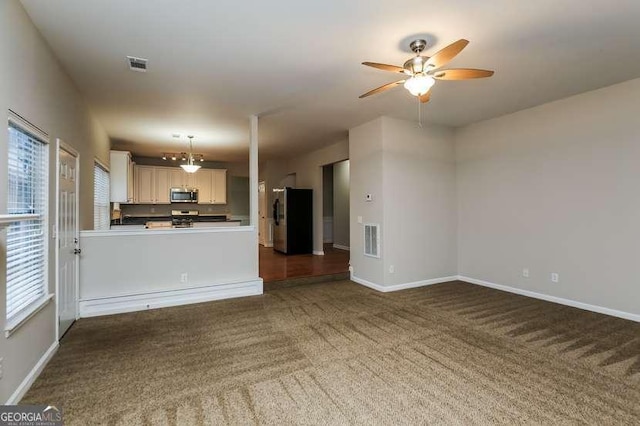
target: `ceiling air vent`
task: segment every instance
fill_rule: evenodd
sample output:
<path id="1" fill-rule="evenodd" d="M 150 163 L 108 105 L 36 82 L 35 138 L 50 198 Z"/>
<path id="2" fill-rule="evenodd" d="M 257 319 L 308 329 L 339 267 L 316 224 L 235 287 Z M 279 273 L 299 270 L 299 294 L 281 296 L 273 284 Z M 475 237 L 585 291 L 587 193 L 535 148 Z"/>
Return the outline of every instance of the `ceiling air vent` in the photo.
<path id="1" fill-rule="evenodd" d="M 127 56 L 127 60 L 129 65 L 130 70 L 140 72 L 146 72 L 147 70 L 147 66 L 148 60 L 143 58 L 139 58 L 130 56 Z"/>

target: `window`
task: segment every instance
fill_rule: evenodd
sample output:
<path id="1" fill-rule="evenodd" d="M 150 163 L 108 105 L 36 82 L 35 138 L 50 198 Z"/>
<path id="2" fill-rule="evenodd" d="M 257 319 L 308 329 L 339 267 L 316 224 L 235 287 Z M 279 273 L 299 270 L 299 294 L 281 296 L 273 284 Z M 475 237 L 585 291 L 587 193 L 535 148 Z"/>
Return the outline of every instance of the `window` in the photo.
<path id="1" fill-rule="evenodd" d="M 35 219 L 25 220 L 13 222 L 7 229 L 6 264 L 7 279 L 6 318 L 8 324 L 18 321 L 35 310 L 46 296 L 47 290 L 46 268 L 47 242 L 45 233 L 46 225 L 48 178 L 48 150 L 43 138 L 39 137 L 10 121 L 9 126 L 8 157 L 8 191 L 7 214 L 35 214 L 40 215 Z"/>
<path id="2" fill-rule="evenodd" d="M 110 229 L 110 187 L 109 172 L 100 164 L 96 162 L 94 166 L 94 229 L 99 230 Z"/>

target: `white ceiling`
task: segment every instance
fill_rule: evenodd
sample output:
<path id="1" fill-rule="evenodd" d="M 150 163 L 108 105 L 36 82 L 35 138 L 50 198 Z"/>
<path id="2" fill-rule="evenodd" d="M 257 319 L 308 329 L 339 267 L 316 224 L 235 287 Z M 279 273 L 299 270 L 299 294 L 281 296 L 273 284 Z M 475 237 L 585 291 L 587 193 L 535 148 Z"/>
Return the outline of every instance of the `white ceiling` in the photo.
<path id="1" fill-rule="evenodd" d="M 417 101 L 401 88 L 361 100 L 357 96 L 377 86 L 394 80 L 397 75 L 359 65 L 363 60 L 400 65 L 412 55 L 407 46 L 416 34 L 427 38 L 431 45 L 424 54 L 429 55 L 461 37 L 472 42 L 449 66 L 495 69 L 494 78 L 473 81 L 437 82 L 423 114 L 426 122 L 460 126 L 640 76 L 640 2 L 636 0 L 538 0 L 534 1 L 422 0 L 389 1 L 379 0 L 271 0 L 218 1 L 212 0 L 22 0 L 26 9 L 116 144 L 130 147 L 136 154 L 155 156 L 164 150 L 185 151 L 186 138 L 177 144 L 171 133 L 195 134 L 195 152 L 206 152 L 212 160 L 236 160 L 247 156 L 249 114 L 260 114 L 260 156 L 289 156 L 329 144 L 343 137 L 348 129 L 383 114 L 417 120 Z M 149 72 L 145 74 L 128 71 L 126 55 L 149 58 Z"/>

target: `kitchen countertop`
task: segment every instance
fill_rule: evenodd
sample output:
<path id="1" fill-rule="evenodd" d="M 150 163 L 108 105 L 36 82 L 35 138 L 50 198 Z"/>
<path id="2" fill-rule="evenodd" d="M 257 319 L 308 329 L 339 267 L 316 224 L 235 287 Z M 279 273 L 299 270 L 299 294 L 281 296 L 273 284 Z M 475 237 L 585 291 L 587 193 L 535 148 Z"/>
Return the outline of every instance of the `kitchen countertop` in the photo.
<path id="1" fill-rule="evenodd" d="M 171 221 L 172 217 L 169 215 L 150 214 L 150 215 L 139 216 L 135 215 L 127 215 L 123 216 L 121 224 L 118 220 L 112 221 L 112 226 L 143 225 L 149 221 Z M 228 219 L 227 214 L 203 214 L 195 218 L 193 222 L 242 222 L 238 219 Z"/>

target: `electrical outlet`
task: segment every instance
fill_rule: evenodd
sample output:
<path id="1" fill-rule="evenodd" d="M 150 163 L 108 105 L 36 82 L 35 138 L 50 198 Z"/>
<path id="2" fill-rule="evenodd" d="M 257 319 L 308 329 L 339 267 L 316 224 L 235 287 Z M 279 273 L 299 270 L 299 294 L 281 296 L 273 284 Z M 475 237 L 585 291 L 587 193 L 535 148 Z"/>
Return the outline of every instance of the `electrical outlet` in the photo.
<path id="1" fill-rule="evenodd" d="M 395 269 L 394 265 L 390 265 L 389 268 L 389 273 L 393 274 L 395 271 Z"/>
<path id="2" fill-rule="evenodd" d="M 558 283 L 559 281 L 559 274 L 557 273 L 551 273 L 551 281 L 555 283 Z"/>
<path id="3" fill-rule="evenodd" d="M 529 278 L 530 274 L 529 275 L 529 270 L 528 268 L 524 268 L 522 271 L 522 276 L 526 278 Z"/>
<path id="4" fill-rule="evenodd" d="M 180 282 L 183 283 L 187 283 L 188 281 L 188 273 L 184 272 L 186 273 L 182 273 L 180 277 Z"/>

